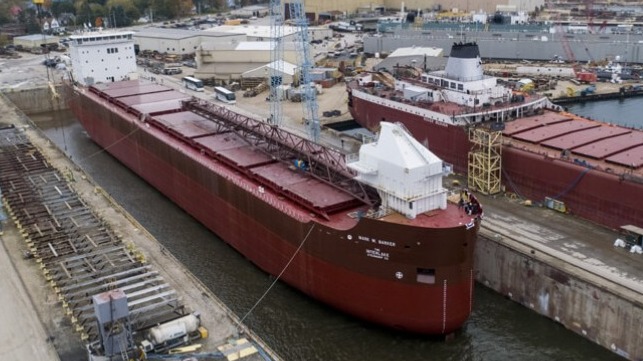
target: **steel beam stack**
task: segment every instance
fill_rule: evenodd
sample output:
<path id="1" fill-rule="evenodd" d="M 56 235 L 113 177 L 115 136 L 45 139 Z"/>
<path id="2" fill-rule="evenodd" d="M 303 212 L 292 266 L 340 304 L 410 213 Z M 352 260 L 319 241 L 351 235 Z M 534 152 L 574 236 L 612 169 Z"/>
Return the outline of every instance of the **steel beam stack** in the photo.
<path id="1" fill-rule="evenodd" d="M 0 129 L 0 183 L 5 205 L 26 243 L 27 255 L 33 257 L 39 265 L 46 280 L 57 294 L 60 303 L 81 338 L 89 343 L 98 340 L 99 332 L 91 296 L 110 290 L 119 289 L 126 294 L 129 313 L 133 330 L 139 330 L 186 314 L 185 308 L 179 300 L 179 296 L 145 260 L 144 256 L 130 243 L 124 242 L 79 196 L 70 185 L 73 180 L 52 167 L 37 148 L 29 141 L 24 132 L 14 128 Z"/>

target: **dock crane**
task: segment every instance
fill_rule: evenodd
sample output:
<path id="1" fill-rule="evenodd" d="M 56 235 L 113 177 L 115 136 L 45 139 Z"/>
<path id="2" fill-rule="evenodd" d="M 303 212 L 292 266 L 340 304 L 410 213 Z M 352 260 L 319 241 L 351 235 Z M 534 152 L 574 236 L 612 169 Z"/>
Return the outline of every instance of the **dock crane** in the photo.
<path id="1" fill-rule="evenodd" d="M 565 60 L 571 63 L 574 74 L 576 80 L 582 83 L 593 83 L 597 81 L 597 76 L 594 72 L 588 71 L 584 71 L 581 66 L 576 59 L 573 51 L 569 42 L 569 39 L 560 21 L 558 21 L 559 14 L 556 20 L 556 25 L 555 29 L 556 35 L 560 37 L 560 43 L 565 55 Z M 594 60 L 587 46 L 583 43 L 585 50 L 592 61 Z"/>
<path id="2" fill-rule="evenodd" d="M 283 115 L 280 97 L 278 93 L 278 88 L 282 83 L 283 61 L 283 27 L 285 23 L 283 8 L 287 5 L 291 24 L 297 28 L 295 43 L 298 62 L 300 92 L 304 117 L 304 121 L 307 126 L 310 139 L 315 142 L 319 142 L 320 132 L 320 122 L 318 114 L 318 106 L 316 98 L 316 88 L 311 80 L 311 71 L 313 64 L 308 37 L 308 20 L 305 14 L 303 0 L 293 0 L 286 4 L 279 0 L 270 0 L 271 15 L 271 34 L 273 43 L 271 57 L 270 77 L 269 81 L 271 108 L 271 122 L 276 125 L 280 124 Z"/>
<path id="3" fill-rule="evenodd" d="M 280 125 L 283 115 L 281 100 L 278 91 L 279 86 L 282 85 L 283 73 L 283 29 L 284 23 L 283 8 L 281 0 L 271 0 L 270 5 L 270 19 L 271 43 L 271 62 L 269 67 L 269 77 L 268 81 L 269 91 L 269 98 L 271 109 L 270 115 L 268 122 L 277 126 Z"/>

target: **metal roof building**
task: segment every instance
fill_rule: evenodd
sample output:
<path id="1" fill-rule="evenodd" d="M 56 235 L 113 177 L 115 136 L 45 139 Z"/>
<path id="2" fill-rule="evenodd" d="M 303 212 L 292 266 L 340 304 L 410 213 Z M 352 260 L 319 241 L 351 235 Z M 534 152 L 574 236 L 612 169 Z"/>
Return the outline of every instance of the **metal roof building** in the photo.
<path id="1" fill-rule="evenodd" d="M 135 44 L 141 50 L 157 51 L 162 53 L 179 54 L 187 54 L 194 53 L 201 44 L 205 42 L 239 42 L 245 40 L 245 36 L 241 33 L 210 31 L 187 30 L 181 29 L 157 28 L 152 27 L 145 28 L 135 33 L 133 37 Z"/>
<path id="2" fill-rule="evenodd" d="M 256 42 L 248 41 L 250 42 L 226 43 L 203 43 L 196 53 L 196 59 L 198 66 L 195 72 L 196 77 L 202 79 L 214 78 L 216 82 L 227 83 L 240 79 L 243 73 L 265 65 L 271 62 L 271 50 L 273 45 L 270 41 Z M 297 63 L 297 55 L 294 43 L 285 41 L 283 59 L 284 63 Z"/>
<path id="3" fill-rule="evenodd" d="M 41 34 L 31 34 L 33 35 L 18 36 L 13 38 L 13 45 L 19 45 L 25 48 L 40 48 L 42 44 L 51 44 L 53 43 L 58 44 L 60 39 L 56 36 L 47 35 Z"/>

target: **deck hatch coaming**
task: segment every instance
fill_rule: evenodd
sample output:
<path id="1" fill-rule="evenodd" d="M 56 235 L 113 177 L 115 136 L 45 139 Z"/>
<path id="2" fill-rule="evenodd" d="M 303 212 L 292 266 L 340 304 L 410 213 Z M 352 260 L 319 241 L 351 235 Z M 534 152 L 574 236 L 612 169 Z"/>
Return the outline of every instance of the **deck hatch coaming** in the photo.
<path id="1" fill-rule="evenodd" d="M 551 112 L 546 112 L 544 114 L 517 119 L 513 121 L 505 123 L 505 128 L 503 131 L 503 136 L 511 136 L 534 129 L 550 125 L 572 120 L 572 118 L 563 114 Z"/>
<path id="2" fill-rule="evenodd" d="M 209 134 L 214 130 L 218 129 L 216 125 L 196 114 L 189 112 L 181 112 L 154 117 L 157 122 L 169 132 L 174 134 L 181 138 L 192 139 L 193 144 L 201 149 L 208 155 L 244 173 L 264 186 L 286 195 L 291 199 L 295 199 L 306 208 L 324 213 L 329 213 L 362 204 L 350 194 L 341 191 L 308 175 L 302 171 L 298 171 L 284 162 L 279 162 L 238 135 L 232 132 L 216 134 Z"/>
<path id="3" fill-rule="evenodd" d="M 624 166 L 633 169 L 640 169 L 643 165 L 643 144 L 638 146 L 627 150 L 606 158 L 607 162 Z"/>
<path id="4" fill-rule="evenodd" d="M 582 130 L 551 139 L 542 143 L 542 145 L 552 148 L 562 150 L 564 149 L 573 151 L 576 148 L 597 142 L 598 141 L 630 133 L 628 129 L 610 126 L 601 126 Z"/>
<path id="5" fill-rule="evenodd" d="M 600 127 L 600 123 L 594 122 L 574 120 L 572 121 L 561 122 L 536 128 L 516 134 L 512 135 L 513 138 L 535 144 L 540 143 L 559 137 L 578 132 L 579 131 L 597 127 Z"/>
<path id="6" fill-rule="evenodd" d="M 129 106 L 143 105 L 152 103 L 156 103 L 171 100 L 188 99 L 191 97 L 181 92 L 171 90 L 173 91 L 160 92 L 145 94 L 135 94 L 133 95 L 120 97 L 116 99 L 116 102 Z"/>
<path id="7" fill-rule="evenodd" d="M 643 145 L 643 133 L 636 131 L 637 132 L 632 131 L 621 135 L 605 139 L 574 149 L 572 153 L 596 159 L 603 159 L 609 157 L 615 156 L 630 149 Z"/>
<path id="8" fill-rule="evenodd" d="M 210 121 L 199 115 L 188 111 L 182 111 L 174 113 L 155 116 L 154 119 L 156 121 L 162 126 L 180 136 L 190 139 L 211 135 L 217 133 L 219 128 Z"/>
<path id="9" fill-rule="evenodd" d="M 135 86 L 121 87 L 111 87 L 102 91 L 102 92 L 112 98 L 117 98 L 137 95 L 148 94 L 164 93 L 173 91 L 161 85 L 150 83 L 136 83 L 139 84 Z"/>
<path id="10" fill-rule="evenodd" d="M 272 163 L 251 169 L 251 172 L 259 178 L 264 180 L 268 186 L 284 193 L 288 193 L 301 201 L 309 208 L 327 212 L 331 210 L 335 210 L 357 205 L 359 202 L 354 197 L 312 177 L 306 176 L 303 172 L 288 166 L 283 163 Z"/>

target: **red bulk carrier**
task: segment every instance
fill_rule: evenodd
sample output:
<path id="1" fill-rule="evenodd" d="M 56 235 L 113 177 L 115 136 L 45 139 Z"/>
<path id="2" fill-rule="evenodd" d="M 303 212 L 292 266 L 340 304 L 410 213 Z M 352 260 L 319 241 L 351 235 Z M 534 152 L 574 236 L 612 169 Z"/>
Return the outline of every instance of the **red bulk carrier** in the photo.
<path id="1" fill-rule="evenodd" d="M 540 95 L 514 91 L 498 83 L 496 78 L 483 74 L 478 46 L 474 43 L 460 43 L 453 46 L 445 70 L 397 78 L 385 73 L 363 73 L 348 84 L 349 110 L 356 121 L 364 127 L 376 131 L 381 122 L 394 120 L 403 123 L 416 138 L 444 161 L 453 164 L 455 171 L 465 173 L 469 170 L 472 147 L 469 130 L 477 128 L 488 128 L 501 131 L 501 175 L 503 186 L 521 196 L 538 201 L 563 203 L 565 210 L 582 217 L 613 228 L 629 223 L 638 224 L 643 216 L 643 132 L 587 119 L 566 112 Z"/>
<path id="2" fill-rule="evenodd" d="M 278 128 L 157 84 L 125 80 L 85 86 L 96 79 L 74 69 L 74 77 L 79 83 L 70 97 L 70 107 L 93 140 L 266 272 L 276 276 L 284 272 L 280 279 L 309 295 L 347 313 L 368 321 L 407 331 L 426 334 L 449 334 L 462 326 L 471 313 L 473 285 L 473 253 L 482 212 L 481 207 L 473 196 L 468 199 L 466 209 L 447 201 L 447 192 L 442 186 L 442 162 L 398 125 L 383 123 L 379 142 L 362 146 L 360 153 L 347 164 L 341 153 L 306 140 Z M 72 36 L 72 56 L 87 56 L 104 47 L 117 48 L 125 55 L 132 41 L 115 41 L 106 36 Z"/>

